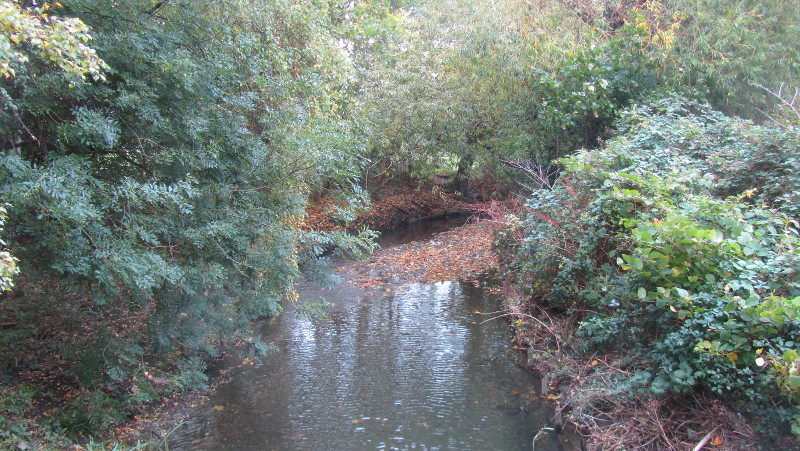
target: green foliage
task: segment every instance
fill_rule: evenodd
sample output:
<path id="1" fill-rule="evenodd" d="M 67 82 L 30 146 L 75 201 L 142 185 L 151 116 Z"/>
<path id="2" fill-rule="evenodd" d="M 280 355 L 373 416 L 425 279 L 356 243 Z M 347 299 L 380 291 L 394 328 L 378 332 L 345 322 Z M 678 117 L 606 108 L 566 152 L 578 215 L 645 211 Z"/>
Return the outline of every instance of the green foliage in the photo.
<path id="1" fill-rule="evenodd" d="M 0 291 L 10 291 L 13 287 L 13 277 L 19 273 L 19 269 L 17 265 L 18 260 L 7 250 L 0 250 Z M 0 232 L 2 232 L 7 216 L 7 211 L 6 207 L 0 206 Z M 5 242 L 0 238 L 0 246 L 5 246 Z"/>
<path id="2" fill-rule="evenodd" d="M 7 414 L 17 415 L 28 409 L 31 405 L 33 398 L 37 391 L 37 389 L 25 386 L 19 386 L 8 392 L 4 392 L 0 401 L 0 411 L 4 412 Z"/>
<path id="3" fill-rule="evenodd" d="M 2 10 L 25 22 L 2 36 L 27 49 L 42 45 L 59 49 L 67 67 L 18 58 L 8 64 L 15 76 L 0 81 L 3 99 L 0 109 L 0 197 L 9 204 L 5 235 L 23 270 L 25 290 L 3 307 L 14 326 L 0 332 L 0 343 L 37 336 L 36 326 L 58 323 L 74 338 L 53 344 L 53 351 L 75 363 L 68 373 L 85 392 L 60 416 L 63 427 L 75 431 L 103 427 L 120 419 L 119 413 L 131 405 L 153 399 L 163 390 L 201 384 L 205 381 L 203 356 L 214 355 L 221 340 L 246 337 L 251 319 L 279 314 L 283 300 L 294 296 L 292 286 L 301 265 L 323 254 L 308 243 L 354 253 L 371 250 L 373 235 L 303 233 L 299 228 L 309 194 L 325 187 L 351 194 L 364 163 L 365 130 L 347 111 L 352 62 L 338 40 L 343 35 L 358 37 L 355 29 L 341 30 L 336 11 L 348 6 L 333 3 L 278 1 L 268 5 L 242 0 L 207 3 L 77 0 L 54 12 L 76 19 L 45 16 L 44 9 L 26 11 L 5 1 Z M 3 284 L 10 282 L 16 260 L 4 254 Z M 91 74 L 95 81 L 75 84 L 70 75 Z M 20 350 L 3 347 L 3 367 Z M 94 48 L 65 48 L 87 41 L 91 26 Z M 34 41 L 33 33 L 52 33 L 49 41 Z M 141 377 L 158 369 L 159 378 Z M 104 68 L 106 82 L 95 71 Z"/>
<path id="4" fill-rule="evenodd" d="M 494 174 L 501 171 L 498 161 L 532 161 L 543 166 L 582 147 L 595 147 L 612 132 L 610 126 L 622 109 L 663 83 L 664 77 L 643 41 L 646 33 L 632 24 L 617 31 L 611 30 L 602 13 L 600 1 L 588 20 L 583 9 L 549 1 L 484 3 L 465 0 L 426 2 L 407 15 L 405 34 L 397 33 L 385 48 L 385 58 L 370 59 L 371 66 L 364 71 L 361 105 L 373 123 L 372 155 L 377 172 L 408 174 L 424 178 L 456 165 L 459 174 L 484 171 Z"/>
<path id="5" fill-rule="evenodd" d="M 713 112 L 706 106 L 673 97 L 627 111 L 619 125 L 621 136 L 600 151 L 583 152 L 563 161 L 565 173 L 553 190 L 536 191 L 527 204 L 532 214 L 522 222 L 525 239 L 517 249 L 521 282 L 530 284 L 532 294 L 579 317 L 579 334 L 585 338 L 585 346 L 622 349 L 639 357 L 634 368 L 636 384 L 655 393 L 688 393 L 699 389 L 748 400 L 748 408 L 786 423 L 797 413 L 796 361 L 800 286 L 800 240 L 797 222 L 788 214 L 795 214 L 797 189 L 790 169 L 800 152 L 797 130 L 760 127 Z M 769 172 L 756 196 L 750 172 Z M 759 166 L 765 154 L 775 157 L 771 168 Z M 741 166 L 753 169 L 739 172 L 729 169 Z M 774 168 L 787 166 L 786 172 Z"/>
<path id="6" fill-rule="evenodd" d="M 80 433 L 99 430 L 122 421 L 126 416 L 118 400 L 98 390 L 94 390 L 79 397 L 73 398 L 65 409 L 56 419 L 56 427 L 63 428 L 66 433 L 73 435 Z"/>
<path id="7" fill-rule="evenodd" d="M 800 147 L 800 129 L 795 125 L 787 124 L 783 126 L 755 126 L 749 121 L 727 117 L 703 104 L 667 97 L 632 109 L 623 114 L 618 126 L 619 135 L 634 134 L 625 138 L 634 140 L 633 144 L 648 152 L 655 152 L 660 158 L 650 158 L 645 164 L 656 169 L 672 163 L 666 158 L 672 158 L 669 149 L 682 148 L 683 154 L 674 157 L 691 158 L 691 164 L 704 174 L 713 174 L 712 194 L 719 197 L 736 196 L 747 193 L 749 201 L 756 204 L 765 203 L 779 208 L 797 219 L 800 212 L 800 182 L 795 175 L 800 169 L 798 154 Z"/>
<path id="8" fill-rule="evenodd" d="M 800 32 L 800 4 L 789 0 L 739 0 L 733 1 L 703 0 L 699 1 L 679 1 L 670 5 L 678 26 L 674 43 L 669 52 L 670 62 L 664 64 L 680 84 L 693 86 L 707 92 L 707 99 L 715 106 L 732 115 L 763 119 L 757 110 L 770 111 L 776 102 L 759 85 L 776 87 L 782 83 L 798 79 L 800 72 L 800 48 L 797 44 L 797 37 Z"/>
<path id="9" fill-rule="evenodd" d="M 105 80 L 103 72 L 108 67 L 86 43 L 92 38 L 85 23 L 76 18 L 61 18 L 50 16 L 47 12 L 51 5 L 47 3 L 40 7 L 24 8 L 12 1 L 2 1 L 0 5 L 0 74 L 7 78 L 15 76 L 20 66 L 30 62 L 31 57 L 54 64 L 71 77 L 81 80 L 85 79 L 87 73 L 95 80 Z"/>
<path id="10" fill-rule="evenodd" d="M 582 148 L 595 148 L 612 134 L 612 124 L 626 107 L 664 89 L 689 92 L 730 114 L 764 120 L 780 102 L 761 85 L 772 89 L 798 78 L 800 55 L 794 38 L 800 28 L 798 4 L 786 0 L 722 2 L 715 0 L 696 2 L 624 2 L 590 1 L 568 4 L 552 1 L 521 2 L 515 0 L 487 3 L 468 0 L 450 0 L 442 2 L 423 2 L 400 17 L 403 27 L 382 35 L 381 46 L 364 61 L 359 103 L 373 124 L 371 173 L 404 174 L 425 178 L 453 166 L 452 161 L 462 162 L 460 172 L 503 172 L 498 160 L 529 161 L 542 166 Z"/>
<path id="11" fill-rule="evenodd" d="M 527 88 L 505 114 L 502 129 L 493 145 L 503 155 L 529 160 L 544 166 L 554 159 L 569 155 L 578 148 L 594 148 L 610 134 L 612 123 L 623 108 L 653 88 L 658 81 L 653 64 L 643 57 L 635 36 L 620 34 L 609 40 L 597 39 L 598 43 L 588 48 L 579 48 L 567 55 L 554 67 L 539 67 L 542 63 L 535 54 L 530 57 L 533 70 L 525 75 Z"/>

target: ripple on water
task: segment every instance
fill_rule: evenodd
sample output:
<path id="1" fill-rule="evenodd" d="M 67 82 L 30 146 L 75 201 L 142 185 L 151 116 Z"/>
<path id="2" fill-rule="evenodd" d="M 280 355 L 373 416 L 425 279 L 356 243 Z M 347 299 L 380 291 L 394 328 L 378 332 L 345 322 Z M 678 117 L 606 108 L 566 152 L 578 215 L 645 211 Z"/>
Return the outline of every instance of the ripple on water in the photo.
<path id="1" fill-rule="evenodd" d="M 263 329 L 264 340 L 278 344 L 281 350 L 268 357 L 260 367 L 248 369 L 217 389 L 212 403 L 226 408 L 207 412 L 203 425 L 176 441 L 176 448 L 197 449 L 197 435 L 208 434 L 200 440 L 207 449 L 351 450 L 372 449 L 509 449 L 530 449 L 531 435 L 543 425 L 549 409 L 526 407 L 520 395 L 508 396 L 509 387 L 538 386 L 528 373 L 514 365 L 508 347 L 512 335 L 504 322 L 495 320 L 480 325 L 473 312 L 498 310 L 499 301 L 481 288 L 457 282 L 399 285 L 381 297 L 366 297 L 364 292 L 341 286 L 327 292 L 311 286 L 301 287 L 301 295 L 308 298 L 322 297 L 335 304 L 330 320 L 312 321 L 290 310 L 274 324 Z"/>

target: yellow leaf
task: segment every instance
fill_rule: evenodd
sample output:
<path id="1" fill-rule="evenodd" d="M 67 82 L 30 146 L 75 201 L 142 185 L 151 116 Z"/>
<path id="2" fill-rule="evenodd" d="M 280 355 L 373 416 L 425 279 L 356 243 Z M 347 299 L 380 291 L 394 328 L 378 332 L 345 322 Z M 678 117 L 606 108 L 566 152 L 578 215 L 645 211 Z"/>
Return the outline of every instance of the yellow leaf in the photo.
<path id="1" fill-rule="evenodd" d="M 222 411 L 224 410 L 224 406 L 220 405 L 215 405 L 214 408 L 216 411 Z"/>
<path id="2" fill-rule="evenodd" d="M 723 444 L 724 443 L 721 437 L 716 437 L 711 443 L 712 446 L 718 446 Z"/>
<path id="3" fill-rule="evenodd" d="M 738 354 L 734 352 L 732 352 L 726 355 L 731 362 L 733 366 L 734 365 L 735 367 L 737 360 L 738 362 Z"/>

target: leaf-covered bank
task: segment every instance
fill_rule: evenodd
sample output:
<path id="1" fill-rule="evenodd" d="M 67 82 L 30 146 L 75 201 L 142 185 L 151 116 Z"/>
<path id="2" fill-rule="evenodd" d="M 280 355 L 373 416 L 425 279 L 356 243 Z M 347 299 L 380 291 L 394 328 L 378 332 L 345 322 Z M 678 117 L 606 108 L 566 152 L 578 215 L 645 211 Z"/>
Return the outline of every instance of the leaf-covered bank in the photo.
<path id="1" fill-rule="evenodd" d="M 355 203 L 351 199 L 333 196 L 328 193 L 310 203 L 302 227 L 307 230 L 328 231 L 345 231 L 356 233 L 365 229 L 383 232 L 403 227 L 412 222 L 435 216 L 442 211 L 441 217 L 449 212 L 467 211 L 469 205 L 455 197 L 452 193 L 429 181 L 388 180 L 379 187 L 368 192 L 363 192 L 363 202 Z"/>

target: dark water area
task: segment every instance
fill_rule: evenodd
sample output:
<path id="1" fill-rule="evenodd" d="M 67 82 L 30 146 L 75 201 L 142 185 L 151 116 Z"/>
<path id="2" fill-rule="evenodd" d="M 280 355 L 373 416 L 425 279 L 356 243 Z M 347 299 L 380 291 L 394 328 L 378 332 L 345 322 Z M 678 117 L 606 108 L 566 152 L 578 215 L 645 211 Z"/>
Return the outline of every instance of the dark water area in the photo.
<path id="1" fill-rule="evenodd" d="M 405 227 L 400 229 L 381 232 L 378 242 L 382 248 L 396 246 L 409 243 L 415 241 L 427 239 L 436 234 L 442 232 L 464 225 L 473 216 L 469 214 L 466 213 L 462 214 L 458 214 L 434 220 L 420 221 L 412 223 Z"/>
<path id="2" fill-rule="evenodd" d="M 229 382 L 218 387 L 208 405 L 200 409 L 193 420 L 175 433 L 171 449 L 247 450 L 531 450 L 531 440 L 553 414 L 552 408 L 540 400 L 539 381 L 519 363 L 520 351 L 512 349 L 512 331 L 503 319 L 484 321 L 487 317 L 476 313 L 499 311 L 501 302 L 484 281 L 470 283 L 454 281 L 425 284 L 390 284 L 364 289 L 346 281 L 328 290 L 307 282 L 299 284 L 300 304 L 324 300 L 332 305 L 326 318 L 314 318 L 296 305 L 289 305 L 282 316 L 258 325 L 258 332 L 273 351 L 253 364 L 234 370 Z M 580 449 L 577 439 L 548 433 L 537 439 L 536 450 Z"/>

